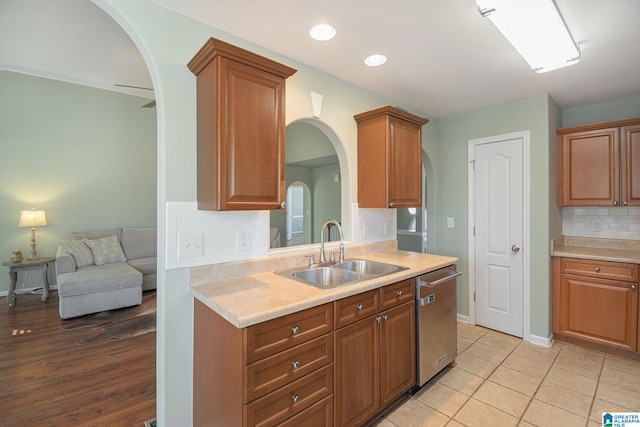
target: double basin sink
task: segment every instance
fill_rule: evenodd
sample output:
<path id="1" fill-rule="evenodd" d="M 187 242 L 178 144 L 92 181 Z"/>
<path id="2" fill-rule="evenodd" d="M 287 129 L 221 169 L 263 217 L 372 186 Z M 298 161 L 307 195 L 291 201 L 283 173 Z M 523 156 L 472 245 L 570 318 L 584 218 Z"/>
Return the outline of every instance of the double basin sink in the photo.
<path id="1" fill-rule="evenodd" d="M 341 286 L 375 278 L 408 269 L 409 268 L 380 262 L 357 259 L 346 260 L 346 261 L 334 264 L 323 264 L 316 266 L 274 272 L 277 274 L 286 277 L 323 289 L 329 289 Z"/>

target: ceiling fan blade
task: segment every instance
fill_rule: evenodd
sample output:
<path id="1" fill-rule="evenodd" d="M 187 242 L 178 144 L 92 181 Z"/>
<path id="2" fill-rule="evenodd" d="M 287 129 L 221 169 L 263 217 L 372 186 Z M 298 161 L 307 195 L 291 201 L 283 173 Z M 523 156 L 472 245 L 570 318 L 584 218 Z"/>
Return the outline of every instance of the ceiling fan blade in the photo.
<path id="1" fill-rule="evenodd" d="M 138 86 L 133 85 L 119 84 L 114 84 L 114 86 L 121 87 L 132 88 L 136 89 L 149 90 L 153 91 L 155 89 L 151 88 Z"/>

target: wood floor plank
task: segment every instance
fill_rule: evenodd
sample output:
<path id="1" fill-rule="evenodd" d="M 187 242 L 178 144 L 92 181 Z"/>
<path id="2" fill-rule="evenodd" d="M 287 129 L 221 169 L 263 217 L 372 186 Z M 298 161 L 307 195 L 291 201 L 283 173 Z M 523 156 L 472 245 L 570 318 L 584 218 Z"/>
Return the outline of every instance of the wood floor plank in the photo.
<path id="1" fill-rule="evenodd" d="M 83 343 L 88 339 L 101 333 L 100 327 L 88 327 L 65 332 L 65 327 L 79 323 L 83 318 L 63 320 L 59 317 L 57 292 L 52 291 L 47 302 L 40 301 L 40 295 L 18 295 L 16 306 L 8 306 L 6 298 L 0 298 L 0 425 L 5 426 L 137 426 L 142 427 L 145 421 L 155 418 L 156 404 L 156 332 L 151 332 L 130 338 L 110 339 L 93 343 Z M 140 310 L 155 306 L 155 292 L 145 292 Z"/>

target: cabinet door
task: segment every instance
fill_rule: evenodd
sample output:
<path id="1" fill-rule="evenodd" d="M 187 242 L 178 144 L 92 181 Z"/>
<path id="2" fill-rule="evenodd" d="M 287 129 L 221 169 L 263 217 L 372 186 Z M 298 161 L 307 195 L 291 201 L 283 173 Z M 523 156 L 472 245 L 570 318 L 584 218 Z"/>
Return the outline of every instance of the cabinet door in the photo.
<path id="1" fill-rule="evenodd" d="M 559 156 L 560 160 L 558 190 L 559 206 L 613 206 L 620 203 L 619 132 L 618 127 L 605 129 L 579 132 L 563 135 L 559 138 L 560 150 Z"/>
<path id="2" fill-rule="evenodd" d="M 255 210 L 279 209 L 285 189 L 285 131 L 283 110 L 285 101 L 285 79 L 238 62 L 226 59 L 221 61 L 222 67 L 220 85 L 224 93 L 219 98 L 220 129 L 221 139 L 219 150 L 220 181 L 218 185 L 220 193 L 220 210 L 250 209 Z"/>
<path id="3" fill-rule="evenodd" d="M 388 164 L 388 188 L 387 192 L 389 206 L 398 208 L 403 207 L 420 207 L 422 203 L 422 174 L 421 151 L 421 129 L 412 124 L 394 117 L 389 117 L 389 153 L 387 158 Z"/>
<path id="4" fill-rule="evenodd" d="M 379 325 L 375 317 L 371 316 L 356 323 L 335 331 L 334 383 L 335 421 L 334 426 L 360 426 L 379 411 L 380 393 Z"/>
<path id="5" fill-rule="evenodd" d="M 382 312 L 380 348 L 381 382 L 381 407 L 385 407 L 416 384 L 415 335 L 415 305 L 412 301 Z"/>
<path id="6" fill-rule="evenodd" d="M 621 187 L 622 205 L 636 206 L 640 206 L 640 125 L 621 127 Z"/>
<path id="7" fill-rule="evenodd" d="M 636 351 L 638 303 L 637 285 L 635 283 L 593 278 L 566 274 L 560 274 L 560 317 L 559 332 L 565 335 L 626 350 Z"/>

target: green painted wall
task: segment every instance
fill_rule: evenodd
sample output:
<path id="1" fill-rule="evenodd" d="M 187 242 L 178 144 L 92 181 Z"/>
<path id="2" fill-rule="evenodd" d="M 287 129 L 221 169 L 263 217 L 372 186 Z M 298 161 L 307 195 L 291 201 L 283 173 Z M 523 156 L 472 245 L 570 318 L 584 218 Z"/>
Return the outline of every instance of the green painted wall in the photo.
<path id="1" fill-rule="evenodd" d="M 561 127 L 565 128 L 595 123 L 605 122 L 640 117 L 640 97 L 632 97 L 603 103 L 593 104 L 570 108 L 562 109 L 562 120 Z"/>
<path id="2" fill-rule="evenodd" d="M 156 226 L 156 110 L 141 107 L 147 99 L 6 71 L 0 71 L 0 130 L 0 144 L 2 151 L 0 158 L 0 236 L 0 259 L 10 259 L 11 250 L 21 249 L 26 258 L 30 252 L 30 229 L 17 228 L 20 210 L 33 207 L 46 209 L 48 226 L 36 230 L 38 255 L 53 257 L 60 241 L 66 239 L 68 231 L 131 226 Z M 20 274 L 18 286 L 28 288 L 42 286 L 40 273 L 30 272 L 25 276 Z M 8 273 L 0 275 L 0 292 L 7 292 L 9 284 Z M 56 284 L 53 263 L 49 269 L 50 284 Z"/>
<path id="3" fill-rule="evenodd" d="M 334 219 L 340 223 L 342 221 L 341 214 L 341 207 L 339 203 L 341 191 L 341 181 L 336 182 L 334 177 L 340 174 L 339 164 L 334 164 L 321 167 L 313 168 L 313 179 L 314 183 L 313 192 L 313 221 L 312 225 L 313 237 L 314 242 L 320 242 L 321 237 L 320 232 L 323 223 L 328 219 Z M 339 239 L 339 233 L 334 229 L 331 234 L 331 241 Z"/>
<path id="4" fill-rule="evenodd" d="M 468 280 L 468 187 L 468 140 L 519 131 L 530 130 L 531 141 L 530 168 L 532 172 L 531 193 L 531 247 L 528 251 L 531 261 L 531 334 L 543 337 L 550 337 L 550 314 L 549 297 L 550 293 L 549 214 L 549 175 L 550 171 L 549 156 L 550 147 L 549 102 L 548 96 L 543 95 L 454 116 L 439 120 L 438 147 L 439 195 L 436 207 L 439 219 L 437 224 L 438 242 L 438 253 L 458 257 L 464 274 L 458 283 L 458 313 L 465 315 L 469 314 Z M 446 228 L 446 217 L 454 217 L 455 229 Z"/>

